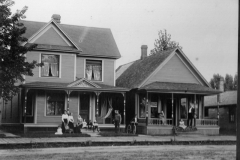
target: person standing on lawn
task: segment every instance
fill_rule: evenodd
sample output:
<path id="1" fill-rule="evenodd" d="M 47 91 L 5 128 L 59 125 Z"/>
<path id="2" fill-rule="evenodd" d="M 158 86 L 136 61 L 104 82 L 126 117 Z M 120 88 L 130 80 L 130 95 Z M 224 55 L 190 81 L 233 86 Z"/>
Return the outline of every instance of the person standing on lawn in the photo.
<path id="1" fill-rule="evenodd" d="M 121 122 L 121 116 L 118 111 L 119 110 L 115 110 L 115 116 L 114 120 L 115 124 L 115 133 L 118 133 L 119 131 L 120 126 Z"/>

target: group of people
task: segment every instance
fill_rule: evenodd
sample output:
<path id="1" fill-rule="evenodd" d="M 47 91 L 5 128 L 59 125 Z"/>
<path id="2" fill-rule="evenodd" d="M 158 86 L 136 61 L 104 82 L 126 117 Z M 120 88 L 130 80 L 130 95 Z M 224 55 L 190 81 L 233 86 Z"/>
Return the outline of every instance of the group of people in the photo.
<path id="1" fill-rule="evenodd" d="M 188 111 L 188 117 L 187 124 L 190 128 L 191 126 L 192 128 L 193 120 L 195 117 L 194 118 L 195 114 L 195 110 L 192 103 L 190 103 L 190 107 Z M 188 127 L 185 125 L 183 120 L 181 119 L 179 123 L 179 127 L 183 128 L 184 129 Z"/>
<path id="2" fill-rule="evenodd" d="M 78 115 L 77 121 L 76 124 L 76 128 L 74 125 L 74 121 L 73 114 L 68 111 L 65 110 L 63 115 L 62 116 L 62 132 L 64 133 L 68 130 L 72 132 L 82 133 L 81 130 L 81 128 L 87 128 L 87 124 L 85 120 L 82 119 L 81 115 Z"/>

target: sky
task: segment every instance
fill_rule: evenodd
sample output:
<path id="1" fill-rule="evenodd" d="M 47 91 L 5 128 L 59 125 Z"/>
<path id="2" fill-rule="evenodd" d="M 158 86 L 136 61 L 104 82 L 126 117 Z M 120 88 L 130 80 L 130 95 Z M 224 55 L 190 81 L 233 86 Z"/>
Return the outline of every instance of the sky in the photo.
<path id="1" fill-rule="evenodd" d="M 233 76 L 237 73 L 238 41 L 238 0 L 100 0 L 39 0 L 15 0 L 15 5 L 10 8 L 13 13 L 18 9 L 22 9 L 25 5 L 29 7 L 25 15 L 27 20 L 45 22 L 50 22 L 52 14 L 61 14 L 61 24 L 69 24 L 83 26 L 106 28 L 110 28 L 113 34 L 116 43 L 122 57 L 116 61 L 117 67 L 123 64 L 139 59 L 141 54 L 141 45 L 148 45 L 148 55 L 154 47 L 154 42 L 158 37 L 158 31 L 166 29 L 171 36 L 172 40 L 178 42 L 185 54 L 205 78 L 208 82 L 216 72 L 225 77 L 226 74 L 230 74 Z"/>

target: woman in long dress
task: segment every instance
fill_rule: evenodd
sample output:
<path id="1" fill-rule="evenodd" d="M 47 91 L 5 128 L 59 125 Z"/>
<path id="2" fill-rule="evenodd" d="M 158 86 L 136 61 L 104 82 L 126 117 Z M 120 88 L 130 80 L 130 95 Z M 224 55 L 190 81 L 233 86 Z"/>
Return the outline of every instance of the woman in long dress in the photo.
<path id="1" fill-rule="evenodd" d="M 74 123 L 73 114 L 71 112 L 69 118 L 68 116 L 69 124 L 69 128 L 73 130 L 74 130 Z"/>
<path id="2" fill-rule="evenodd" d="M 64 114 L 62 114 L 62 132 L 65 133 L 65 126 L 68 126 L 68 115 L 66 110 L 64 110 Z"/>
<path id="3" fill-rule="evenodd" d="M 83 126 L 83 120 L 79 114 L 77 121 L 77 132 L 82 133 L 81 130 L 81 129 Z"/>

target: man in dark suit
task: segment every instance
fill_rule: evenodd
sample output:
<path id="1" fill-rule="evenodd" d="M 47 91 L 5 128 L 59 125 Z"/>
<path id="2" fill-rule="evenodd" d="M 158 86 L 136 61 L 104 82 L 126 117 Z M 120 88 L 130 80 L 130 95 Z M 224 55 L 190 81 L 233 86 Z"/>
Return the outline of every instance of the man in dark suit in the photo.
<path id="1" fill-rule="evenodd" d="M 192 127 L 192 124 L 194 116 L 194 108 L 192 103 L 190 103 L 190 107 L 188 111 L 188 126 Z"/>

